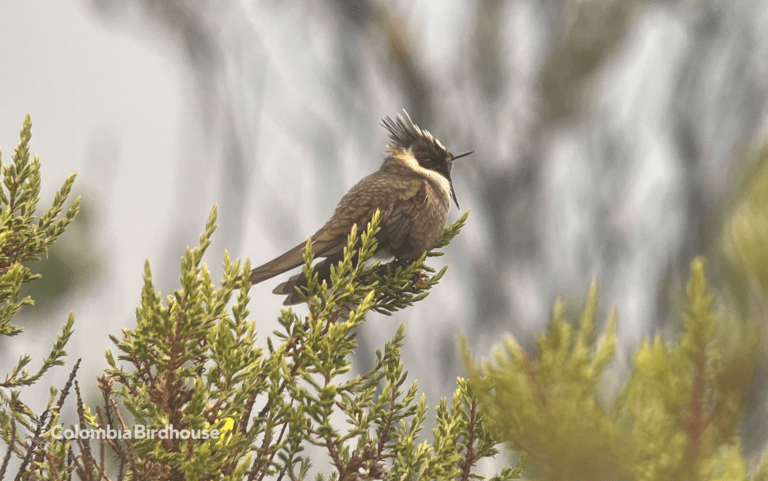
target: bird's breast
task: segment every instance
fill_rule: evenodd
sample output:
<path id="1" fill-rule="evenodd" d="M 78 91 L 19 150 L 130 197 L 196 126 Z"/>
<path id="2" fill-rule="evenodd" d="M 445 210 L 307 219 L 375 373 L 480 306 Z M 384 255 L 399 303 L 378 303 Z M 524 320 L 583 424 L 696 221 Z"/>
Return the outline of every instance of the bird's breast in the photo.
<path id="1" fill-rule="evenodd" d="M 426 251 L 432 248 L 441 237 L 444 231 L 450 206 L 450 191 L 444 189 L 429 180 L 425 180 L 425 195 L 419 207 L 414 209 L 413 224 L 406 240 L 399 249 L 392 252 L 397 258 L 411 260 L 419 257 Z"/>

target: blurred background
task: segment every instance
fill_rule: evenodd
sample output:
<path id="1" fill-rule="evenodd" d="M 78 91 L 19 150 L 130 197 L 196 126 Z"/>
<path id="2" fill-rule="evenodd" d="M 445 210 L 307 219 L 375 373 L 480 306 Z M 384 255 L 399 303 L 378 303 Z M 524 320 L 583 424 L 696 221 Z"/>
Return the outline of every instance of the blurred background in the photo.
<path id="1" fill-rule="evenodd" d="M 553 301 L 560 295 L 579 309 L 591 278 L 598 279 L 604 311 L 616 307 L 619 317 L 618 371 L 628 366 L 637 343 L 657 332 L 675 333 L 692 255 L 707 255 L 715 285 L 742 282 L 723 254 L 724 220 L 756 166 L 768 132 L 768 3 L 760 0 L 699 1 L 583 0 L 377 1 L 95 0 L 48 2 L 0 2 L 0 149 L 9 163 L 25 113 L 33 119 L 32 152 L 41 156 L 45 208 L 69 172 L 78 171 L 75 193 L 83 196 L 83 210 L 43 267 L 46 276 L 34 286 L 38 305 L 18 321 L 28 333 L 0 344 L 0 362 L 9 367 L 23 353 L 44 356 L 71 310 L 77 318 L 69 352 L 85 360 L 80 379 L 101 372 L 110 335 L 135 324 L 145 258 L 150 261 L 156 283 L 167 294 L 178 288 L 179 262 L 186 246 L 196 244 L 212 205 L 218 204 L 219 226 L 205 260 L 219 279 L 224 250 L 259 265 L 305 239 L 327 220 L 340 197 L 357 181 L 380 167 L 387 136 L 379 121 L 405 108 L 417 124 L 433 132 L 452 152 L 476 151 L 456 164 L 452 174 L 461 209 L 472 209 L 466 228 L 432 267 L 451 266 L 445 278 L 424 302 L 391 318 L 373 315 L 361 331 L 359 365 L 363 370 L 403 322 L 408 327 L 404 363 L 433 406 L 455 388 L 455 377 L 464 373 L 455 343 L 461 333 L 481 356 L 507 331 L 529 347 L 546 324 Z M 252 288 L 251 314 L 263 337 L 273 330 L 282 298 L 269 294 L 278 279 Z M 753 424 L 746 433 L 747 449 L 760 445 L 767 434 Z M 752 415 L 766 415 L 760 395 L 751 404 Z M 45 377 L 53 385 L 66 372 L 60 369 Z M 765 369 L 757 373 L 756 386 L 765 385 Z"/>

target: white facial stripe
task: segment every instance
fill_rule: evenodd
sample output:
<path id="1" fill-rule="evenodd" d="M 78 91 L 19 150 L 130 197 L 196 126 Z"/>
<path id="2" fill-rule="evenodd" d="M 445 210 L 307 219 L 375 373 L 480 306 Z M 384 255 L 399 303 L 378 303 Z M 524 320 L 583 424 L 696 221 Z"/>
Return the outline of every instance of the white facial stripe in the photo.
<path id="1" fill-rule="evenodd" d="M 451 185 L 447 178 L 433 170 L 422 167 L 412 155 L 404 156 L 404 157 L 409 166 L 422 175 L 436 182 L 447 195 L 450 195 Z"/>

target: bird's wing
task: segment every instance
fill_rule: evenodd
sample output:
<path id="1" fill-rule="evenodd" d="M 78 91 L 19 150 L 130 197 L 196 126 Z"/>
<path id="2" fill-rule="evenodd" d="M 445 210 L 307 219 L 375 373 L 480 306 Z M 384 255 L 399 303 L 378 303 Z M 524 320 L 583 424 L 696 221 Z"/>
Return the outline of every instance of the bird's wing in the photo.
<path id="1" fill-rule="evenodd" d="M 317 257 L 330 257 L 335 258 L 342 254 L 353 225 L 357 224 L 359 234 L 365 229 L 377 208 L 381 210 L 381 230 L 377 238 L 380 250 L 392 246 L 399 247 L 408 235 L 419 205 L 426 199 L 426 182 L 421 179 L 404 180 L 398 177 L 388 179 L 372 175 L 363 179 L 344 196 L 331 219 L 311 237 L 313 253 Z M 304 242 L 269 262 L 252 270 L 250 277 L 252 285 L 261 282 L 301 265 L 306 242 Z"/>
<path id="2" fill-rule="evenodd" d="M 382 221 L 381 232 L 379 236 L 380 242 L 385 242 L 388 248 L 394 250 L 398 250 L 411 232 L 415 217 L 419 211 L 419 207 L 423 204 L 426 199 L 426 182 L 423 180 L 413 180 L 408 189 L 402 189 L 389 208 L 387 212 L 382 212 Z"/>
<path id="3" fill-rule="evenodd" d="M 370 176 L 362 180 L 342 198 L 334 216 L 324 228 L 329 230 L 333 235 L 342 237 L 341 244 L 327 251 L 326 256 L 341 253 L 346 245 L 346 238 L 353 224 L 357 225 L 359 235 L 365 230 L 377 208 L 381 212 L 380 231 L 377 236 L 378 250 L 400 247 L 407 237 L 419 209 L 426 199 L 427 191 L 426 181 L 419 178 L 405 179 L 401 176 L 380 174 L 375 177 Z"/>

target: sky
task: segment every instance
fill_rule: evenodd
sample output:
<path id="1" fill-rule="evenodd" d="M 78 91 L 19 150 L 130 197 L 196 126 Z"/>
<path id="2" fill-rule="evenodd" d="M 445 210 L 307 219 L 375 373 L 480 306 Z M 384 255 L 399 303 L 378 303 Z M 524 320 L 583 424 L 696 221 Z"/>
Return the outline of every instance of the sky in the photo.
<path id="1" fill-rule="evenodd" d="M 25 115 L 30 114 L 33 122 L 31 152 L 41 157 L 42 191 L 39 212 L 48 205 L 68 174 L 78 172 L 73 195 L 82 195 L 94 218 L 94 247 L 103 253 L 104 274 L 46 324 L 39 336 L 35 336 L 35 326 L 27 326 L 33 333 L 16 339 L 30 341 L 34 344 L 3 341 L 10 351 L 5 359 L 15 359 L 29 348 L 49 349 L 69 310 L 76 312 L 76 332 L 68 349 L 76 355 L 84 355 L 84 365 L 100 366 L 104 348 L 109 346 L 107 335 L 132 321 L 142 282 L 144 259 L 157 259 L 161 245 L 156 241 L 173 217 L 171 198 L 176 187 L 174 170 L 179 149 L 179 131 L 184 110 L 178 83 L 179 71 L 173 60 L 120 29 L 109 29 L 78 2 L 0 2 L 0 71 L 0 150 L 4 164 L 10 162 L 19 139 L 18 133 Z M 93 198 L 108 199 L 108 203 L 95 205 Z"/>

